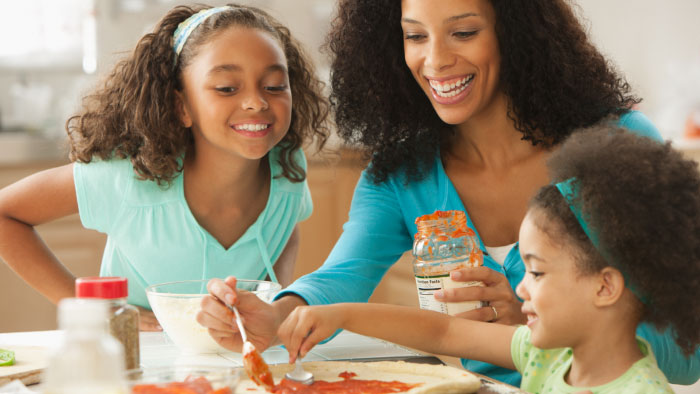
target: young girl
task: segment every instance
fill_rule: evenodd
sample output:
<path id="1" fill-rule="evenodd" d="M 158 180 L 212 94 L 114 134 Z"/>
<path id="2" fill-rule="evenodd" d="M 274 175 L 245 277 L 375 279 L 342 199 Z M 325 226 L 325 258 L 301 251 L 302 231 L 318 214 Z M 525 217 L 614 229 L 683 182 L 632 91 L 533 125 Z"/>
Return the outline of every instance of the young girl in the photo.
<path id="1" fill-rule="evenodd" d="M 15 272 L 54 303 L 73 294 L 74 278 L 38 238 L 33 226 L 78 212 L 84 226 L 108 234 L 100 276 L 126 276 L 129 280 L 129 303 L 145 308 L 149 307 L 143 288 L 154 283 L 235 275 L 240 278 L 269 279 L 289 284 L 298 245 L 297 223 L 311 215 L 312 203 L 306 180 L 306 164 L 301 145 L 315 137 L 320 149 L 327 138 L 327 104 L 321 96 L 322 83 L 314 76 L 313 67 L 287 29 L 260 8 L 230 4 L 221 8 L 176 6 L 159 23 L 153 32 L 142 37 L 130 57 L 116 65 L 101 87 L 85 98 L 82 111 L 68 120 L 72 164 L 37 173 L 0 191 L 0 255 Z M 152 313 L 143 313 L 142 328 L 158 328 Z"/>
<path id="2" fill-rule="evenodd" d="M 435 353 L 477 359 L 519 371 L 522 375 L 522 389 L 534 393 L 590 391 L 594 393 L 672 392 L 647 342 L 634 334 L 639 321 L 648 321 L 661 329 L 672 328 L 677 343 L 690 358 L 700 343 L 700 263 L 700 175 L 695 162 L 684 159 L 667 144 L 663 145 L 620 129 L 602 128 L 574 134 L 550 160 L 554 184 L 543 187 L 532 201 L 520 229 L 519 248 L 528 273 L 516 290 L 524 302 L 522 310 L 527 317 L 527 325 L 518 327 L 473 321 L 413 308 L 373 304 L 341 304 L 296 308 L 280 327 L 278 334 L 294 361 L 298 350 L 302 357 L 318 342 L 341 328 Z"/>

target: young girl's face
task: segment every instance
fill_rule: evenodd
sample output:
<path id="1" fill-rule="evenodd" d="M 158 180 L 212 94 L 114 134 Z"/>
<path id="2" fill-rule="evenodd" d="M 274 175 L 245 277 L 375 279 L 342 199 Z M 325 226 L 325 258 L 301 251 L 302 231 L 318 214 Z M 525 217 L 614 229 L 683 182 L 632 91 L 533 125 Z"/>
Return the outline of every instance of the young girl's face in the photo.
<path id="1" fill-rule="evenodd" d="M 277 40 L 268 33 L 257 29 L 235 26 L 214 35 L 210 40 L 199 47 L 191 63 L 183 70 L 182 119 L 185 126 L 191 126 L 195 137 L 195 144 L 211 148 L 248 159 L 260 159 L 282 139 L 289 129 L 291 120 L 292 100 L 285 54 Z"/>
<path id="2" fill-rule="evenodd" d="M 498 95 L 498 86 L 500 67 L 500 52 L 495 30 L 496 17 L 494 9 L 487 0 L 445 0 L 437 1 L 415 0 L 401 0 L 403 38 L 405 62 L 419 85 L 428 97 L 439 117 L 446 123 L 455 125 L 464 123 L 471 118 L 481 113 L 486 114 L 494 107 L 495 99 Z"/>
<path id="3" fill-rule="evenodd" d="M 531 331 L 531 340 L 533 345 L 540 348 L 574 347 L 586 338 L 587 328 L 594 320 L 593 296 L 597 290 L 595 276 L 582 274 L 577 268 L 574 257 L 571 253 L 572 246 L 555 241 L 536 224 L 552 225 L 542 213 L 531 209 L 527 214 L 521 226 L 519 237 L 519 247 L 526 269 L 526 275 L 515 291 L 524 300 L 522 311 L 528 318 L 527 324 Z"/>

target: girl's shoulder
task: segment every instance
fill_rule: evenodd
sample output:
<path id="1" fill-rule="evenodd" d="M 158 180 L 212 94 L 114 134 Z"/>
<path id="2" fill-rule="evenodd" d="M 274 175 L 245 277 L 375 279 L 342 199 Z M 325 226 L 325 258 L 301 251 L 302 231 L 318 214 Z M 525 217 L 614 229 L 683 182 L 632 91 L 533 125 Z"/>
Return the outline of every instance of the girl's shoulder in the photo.
<path id="1" fill-rule="evenodd" d="M 91 189 L 94 193 L 101 189 L 100 194 L 118 196 L 125 203 L 129 205 L 149 205 L 158 204 L 168 200 L 177 200 L 177 188 L 182 174 L 177 175 L 170 184 L 159 184 L 154 181 L 142 179 L 135 170 L 129 158 L 112 158 L 107 160 L 94 160 L 89 163 L 75 163 L 74 176 L 77 188 Z"/>

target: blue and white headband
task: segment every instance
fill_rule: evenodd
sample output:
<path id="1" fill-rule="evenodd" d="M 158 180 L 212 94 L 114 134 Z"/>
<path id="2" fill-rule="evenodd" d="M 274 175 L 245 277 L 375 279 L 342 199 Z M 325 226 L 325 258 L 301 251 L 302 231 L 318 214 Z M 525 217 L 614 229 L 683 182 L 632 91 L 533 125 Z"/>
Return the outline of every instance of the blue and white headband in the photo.
<path id="1" fill-rule="evenodd" d="M 221 7 L 215 7 L 202 10 L 192 15 L 184 21 L 179 24 L 173 35 L 173 49 L 176 55 L 176 62 L 190 34 L 203 22 L 212 15 L 231 9 L 231 6 L 223 6 Z"/>
<path id="2" fill-rule="evenodd" d="M 575 199 L 579 196 L 579 188 L 576 178 L 572 178 L 555 184 L 556 188 L 565 199 L 571 211 L 576 218 L 580 226 L 595 248 L 603 257 L 607 263 L 618 269 L 622 274 L 627 288 L 644 304 L 648 304 L 648 297 L 641 292 L 629 279 L 629 275 L 613 263 L 613 259 L 601 248 L 598 235 L 588 224 L 587 218 L 583 214 L 580 207 L 575 203 Z"/>

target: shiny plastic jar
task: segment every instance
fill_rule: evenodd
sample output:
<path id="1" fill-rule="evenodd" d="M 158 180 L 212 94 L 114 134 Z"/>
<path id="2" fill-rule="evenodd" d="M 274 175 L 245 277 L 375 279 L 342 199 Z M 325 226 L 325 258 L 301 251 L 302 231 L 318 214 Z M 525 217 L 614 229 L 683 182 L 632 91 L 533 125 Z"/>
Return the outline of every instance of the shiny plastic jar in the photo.
<path id="1" fill-rule="evenodd" d="M 450 278 L 449 273 L 454 270 L 469 267 L 476 267 L 483 264 L 483 254 L 478 245 L 474 231 L 466 226 L 466 214 L 462 211 L 437 211 L 432 214 L 420 216 L 415 221 L 418 231 L 415 235 L 413 250 L 413 267 L 418 293 L 420 308 L 439 312 L 454 315 L 481 307 L 485 304 L 480 301 L 469 301 L 453 303 L 438 302 L 433 296 L 436 291 L 453 288 L 475 286 L 483 286 L 482 282 L 478 281 L 468 282 L 455 282 Z"/>
<path id="2" fill-rule="evenodd" d="M 127 303 L 128 289 L 127 279 L 122 277 L 85 277 L 76 279 L 75 293 L 77 298 L 97 298 L 106 300 L 109 304 L 109 333 L 123 345 L 126 370 L 140 368 L 139 322 L 139 312 L 137 308 Z"/>
<path id="3" fill-rule="evenodd" d="M 64 332 L 49 359 L 47 367 L 42 377 L 42 394 L 125 394 L 129 392 L 124 374 L 123 355 L 122 345 L 108 333 L 107 317 L 109 306 L 108 300 L 67 298 L 60 301 L 58 305 L 58 317 L 59 329 Z"/>

